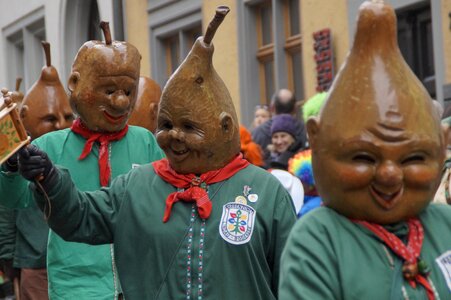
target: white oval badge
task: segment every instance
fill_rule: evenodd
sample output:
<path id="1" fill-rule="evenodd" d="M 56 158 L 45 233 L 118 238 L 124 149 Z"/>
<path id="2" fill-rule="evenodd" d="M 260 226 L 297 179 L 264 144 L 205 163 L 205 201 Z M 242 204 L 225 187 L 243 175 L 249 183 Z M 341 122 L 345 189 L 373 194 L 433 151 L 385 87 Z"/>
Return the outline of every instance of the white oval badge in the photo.
<path id="1" fill-rule="evenodd" d="M 256 194 L 252 194 L 248 195 L 248 200 L 251 202 L 256 202 L 258 199 L 258 195 Z"/>

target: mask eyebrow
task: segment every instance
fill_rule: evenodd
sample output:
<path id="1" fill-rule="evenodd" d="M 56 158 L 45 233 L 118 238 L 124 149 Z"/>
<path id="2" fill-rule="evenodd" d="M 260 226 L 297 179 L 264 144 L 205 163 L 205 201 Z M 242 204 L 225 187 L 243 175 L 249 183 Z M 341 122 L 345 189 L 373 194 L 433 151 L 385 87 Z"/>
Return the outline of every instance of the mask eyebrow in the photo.
<path id="1" fill-rule="evenodd" d="M 401 142 L 409 140 L 409 136 L 403 128 L 392 126 L 382 123 L 378 122 L 376 126 L 368 129 L 367 130 L 376 137 L 386 141 L 393 142 Z"/>

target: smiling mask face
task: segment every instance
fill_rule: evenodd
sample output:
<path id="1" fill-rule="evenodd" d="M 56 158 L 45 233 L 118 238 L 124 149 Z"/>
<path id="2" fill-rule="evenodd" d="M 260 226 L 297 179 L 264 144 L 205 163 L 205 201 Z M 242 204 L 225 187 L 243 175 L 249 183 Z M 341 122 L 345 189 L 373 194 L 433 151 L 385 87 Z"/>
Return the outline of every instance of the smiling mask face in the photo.
<path id="1" fill-rule="evenodd" d="M 128 120 L 137 98 L 137 89 L 139 80 L 140 62 L 141 57 L 137 49 L 128 43 L 114 41 L 110 46 L 98 41 L 91 41 L 84 44 L 76 57 L 68 85 L 70 93 L 70 101 L 74 110 L 89 129 L 100 132 L 116 132 L 124 128 Z"/>
<path id="2" fill-rule="evenodd" d="M 326 205 L 347 217 L 383 224 L 398 222 L 418 215 L 432 199 L 436 189 L 444 158 L 444 138 L 438 118 L 429 95 L 404 61 L 397 48 L 395 31 L 396 23 L 393 11 L 385 5 L 365 2 L 361 9 L 354 45 L 332 88 L 319 118 L 307 121 L 307 129 L 313 153 L 312 158 L 313 171 L 319 193 Z"/>

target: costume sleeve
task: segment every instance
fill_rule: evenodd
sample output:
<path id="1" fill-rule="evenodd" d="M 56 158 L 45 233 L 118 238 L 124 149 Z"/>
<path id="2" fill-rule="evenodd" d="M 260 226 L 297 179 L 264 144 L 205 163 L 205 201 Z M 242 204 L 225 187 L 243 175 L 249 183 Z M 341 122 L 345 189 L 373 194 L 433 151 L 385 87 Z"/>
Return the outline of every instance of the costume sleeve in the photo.
<path id="1" fill-rule="evenodd" d="M 331 233 L 319 222 L 312 215 L 309 215 L 299 220 L 291 232 L 284 250 L 281 261 L 281 277 L 279 287 L 279 299 L 303 299 L 307 300 L 316 299 L 340 299 L 341 295 L 339 287 L 336 257 L 334 253 L 334 248 L 330 240 Z"/>
<path id="2" fill-rule="evenodd" d="M 285 193 L 280 193 L 284 195 L 278 202 L 274 215 L 273 231 L 272 236 L 274 237 L 273 241 L 274 241 L 272 249 L 273 256 L 272 261 L 273 268 L 272 287 L 275 295 L 277 295 L 278 284 L 279 282 L 280 262 L 281 254 L 286 242 L 290 231 L 296 221 L 296 217 L 294 211 L 293 204 L 291 198 L 287 192 Z"/>
<path id="3" fill-rule="evenodd" d="M 2 169 L 0 173 L 0 204 L 8 208 L 25 208 L 32 204 L 33 198 L 31 193 L 28 187 L 29 182 L 21 176 L 18 172 L 16 173 L 8 174 Z M 40 138 L 32 141 L 32 143 L 45 151 L 45 144 L 39 143 Z"/>
<path id="4" fill-rule="evenodd" d="M 48 221 L 49 227 L 64 239 L 68 241 L 81 242 L 95 245 L 100 244 L 113 243 L 113 234 L 119 208 L 120 204 L 123 199 L 128 174 L 119 176 L 113 180 L 110 187 L 92 192 L 83 192 L 78 190 L 72 181 L 68 169 L 60 168 L 58 172 L 59 179 L 57 184 L 47 193 L 48 199 L 38 189 L 34 184 L 30 184 L 35 198 L 38 205 L 45 215 L 50 212 Z"/>
<path id="5" fill-rule="evenodd" d="M 0 204 L 6 207 L 11 208 L 22 208 L 27 207 L 32 199 L 30 192 L 28 188 L 28 181 L 18 174 L 20 173 L 7 174 L 6 172 L 2 171 L 0 174 Z"/>
<path id="6" fill-rule="evenodd" d="M 16 215 L 15 210 L 7 208 L 0 204 L 0 260 L 6 260 L 13 259 L 14 255 L 15 248 L 16 228 Z"/>

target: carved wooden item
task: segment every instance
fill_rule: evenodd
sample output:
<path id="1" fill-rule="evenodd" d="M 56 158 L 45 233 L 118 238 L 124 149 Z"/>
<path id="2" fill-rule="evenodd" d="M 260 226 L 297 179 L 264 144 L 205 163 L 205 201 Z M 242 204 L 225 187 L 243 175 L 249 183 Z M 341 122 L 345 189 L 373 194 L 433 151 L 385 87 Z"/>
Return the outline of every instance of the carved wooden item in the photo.
<path id="1" fill-rule="evenodd" d="M 7 89 L 2 89 L 1 91 L 3 95 L 5 106 L 0 112 L 0 164 L 5 161 L 15 153 L 23 146 L 29 143 L 30 138 L 28 137 L 26 132 L 20 119 L 17 110 L 16 111 L 17 104 L 13 102 L 10 96 Z"/>

